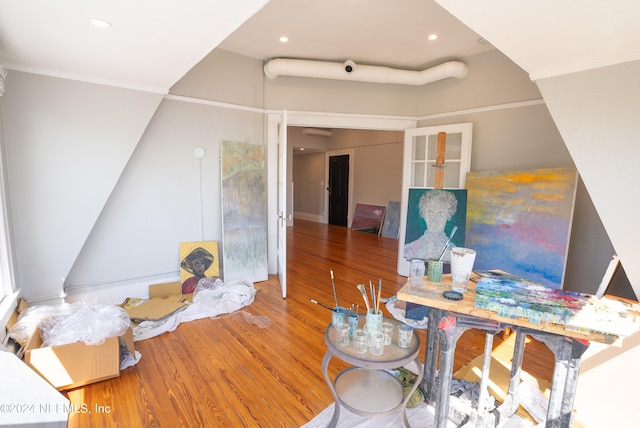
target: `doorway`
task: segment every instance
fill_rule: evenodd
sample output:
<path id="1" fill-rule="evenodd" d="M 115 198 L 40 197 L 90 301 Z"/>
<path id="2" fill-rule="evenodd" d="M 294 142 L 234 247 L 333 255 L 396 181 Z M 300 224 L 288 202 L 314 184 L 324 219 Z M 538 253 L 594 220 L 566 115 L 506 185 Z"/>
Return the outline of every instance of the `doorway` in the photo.
<path id="1" fill-rule="evenodd" d="M 328 223 L 334 225 L 343 226 L 347 227 L 348 223 L 349 191 L 349 168 L 350 156 L 346 153 L 345 155 L 329 156 L 329 177 L 327 190 L 328 194 Z"/>
<path id="2" fill-rule="evenodd" d="M 377 116 L 353 115 L 334 113 L 323 114 L 298 112 L 287 112 L 287 126 L 293 126 L 327 128 L 337 128 L 383 130 L 394 130 L 403 131 L 409 128 L 415 128 L 417 123 L 416 118 L 383 117 Z M 270 275 L 278 273 L 277 254 L 277 245 L 278 211 L 277 207 L 278 185 L 278 169 L 286 165 L 278 165 L 278 145 L 279 139 L 278 128 L 283 122 L 283 112 L 269 112 L 267 115 L 268 119 L 267 132 L 267 148 L 268 152 L 267 159 L 268 182 L 267 186 L 268 234 L 268 266 Z M 353 174 L 350 174 L 350 193 L 352 193 Z M 292 184 L 288 177 L 287 186 L 288 193 Z M 293 147 L 288 147 L 286 152 L 291 153 Z M 353 152 L 350 150 L 342 150 L 342 153 Z M 328 205 L 325 198 L 325 211 Z M 336 155 L 341 153 L 330 153 L 330 155 Z M 324 182 L 328 184 L 328 176 Z M 328 220 L 328 212 L 324 218 Z M 349 158 L 353 163 L 353 157 Z"/>

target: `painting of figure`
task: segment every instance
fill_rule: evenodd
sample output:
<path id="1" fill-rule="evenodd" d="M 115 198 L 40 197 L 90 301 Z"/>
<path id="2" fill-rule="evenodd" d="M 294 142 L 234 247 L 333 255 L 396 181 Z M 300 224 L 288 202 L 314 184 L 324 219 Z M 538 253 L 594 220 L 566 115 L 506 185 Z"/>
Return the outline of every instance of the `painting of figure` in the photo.
<path id="1" fill-rule="evenodd" d="M 467 192 L 463 189 L 423 189 L 413 188 L 409 190 L 404 255 L 405 259 L 439 259 L 442 255 L 442 259 L 447 263 L 450 259 L 450 248 L 457 246 L 463 246 L 465 242 L 465 231 Z"/>

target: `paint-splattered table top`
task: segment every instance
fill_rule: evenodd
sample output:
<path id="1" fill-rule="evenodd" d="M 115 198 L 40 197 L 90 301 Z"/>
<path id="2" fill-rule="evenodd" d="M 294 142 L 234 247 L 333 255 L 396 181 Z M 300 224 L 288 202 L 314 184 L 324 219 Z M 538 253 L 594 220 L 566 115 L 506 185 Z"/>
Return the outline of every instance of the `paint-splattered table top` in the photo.
<path id="1" fill-rule="evenodd" d="M 505 327 L 517 326 L 585 340 L 610 344 L 614 342 L 621 336 L 628 336 L 640 330 L 640 307 L 636 303 L 606 296 L 601 299 L 593 298 L 593 304 L 580 311 L 568 323 L 540 322 L 535 322 L 528 318 L 502 316 L 498 312 L 487 309 L 476 307 L 476 282 L 469 281 L 467 292 L 463 293 L 463 299 L 458 301 L 448 299 L 444 297 L 443 292 L 451 289 L 451 275 L 443 275 L 441 283 L 430 283 L 425 276 L 423 285 L 418 286 L 407 283 L 397 292 L 397 299 L 403 301 L 494 321 L 504 323 Z"/>

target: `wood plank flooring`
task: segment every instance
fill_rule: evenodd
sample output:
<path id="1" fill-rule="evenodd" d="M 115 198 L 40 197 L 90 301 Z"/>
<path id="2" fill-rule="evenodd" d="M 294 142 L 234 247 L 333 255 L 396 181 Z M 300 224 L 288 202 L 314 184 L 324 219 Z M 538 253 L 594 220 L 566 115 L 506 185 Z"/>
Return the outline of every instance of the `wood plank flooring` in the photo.
<path id="1" fill-rule="evenodd" d="M 68 391 L 66 394 L 79 410 L 70 415 L 70 427 L 300 427 L 332 403 L 332 397 L 321 372 L 321 362 L 325 352 L 324 331 L 330 320 L 330 311 L 310 302 L 309 297 L 332 306 L 333 296 L 329 271 L 333 268 L 339 303 L 344 306 L 364 304 L 355 284 L 383 281 L 383 297 L 392 296 L 407 280 L 395 273 L 398 241 L 340 227 L 298 220 L 293 227 L 288 228 L 288 297 L 283 300 L 277 276 L 270 276 L 269 280 L 255 284 L 257 291 L 254 303 L 237 312 L 212 319 L 203 319 L 181 324 L 175 331 L 135 344 L 142 357 L 138 364 L 123 371 L 120 377 Z M 532 341 L 525 352 L 524 370 L 545 380 L 551 380 L 554 357 L 545 346 Z M 458 342 L 454 371 L 483 352 L 483 334 L 473 330 L 465 333 Z M 347 365 L 333 357 L 329 373 L 332 378 Z M 419 331 L 423 356 L 427 331 Z M 498 346 L 502 340 L 497 336 L 494 346 Z"/>

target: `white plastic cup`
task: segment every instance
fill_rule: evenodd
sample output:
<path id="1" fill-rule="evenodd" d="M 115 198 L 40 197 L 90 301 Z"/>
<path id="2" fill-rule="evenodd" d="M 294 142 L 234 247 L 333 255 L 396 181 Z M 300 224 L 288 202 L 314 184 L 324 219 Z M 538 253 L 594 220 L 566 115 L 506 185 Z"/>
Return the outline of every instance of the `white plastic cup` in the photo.
<path id="1" fill-rule="evenodd" d="M 455 247 L 451 249 L 451 264 L 452 286 L 453 290 L 463 293 L 467 290 L 468 282 L 472 271 L 476 256 L 476 251 L 472 249 L 460 247 Z"/>

